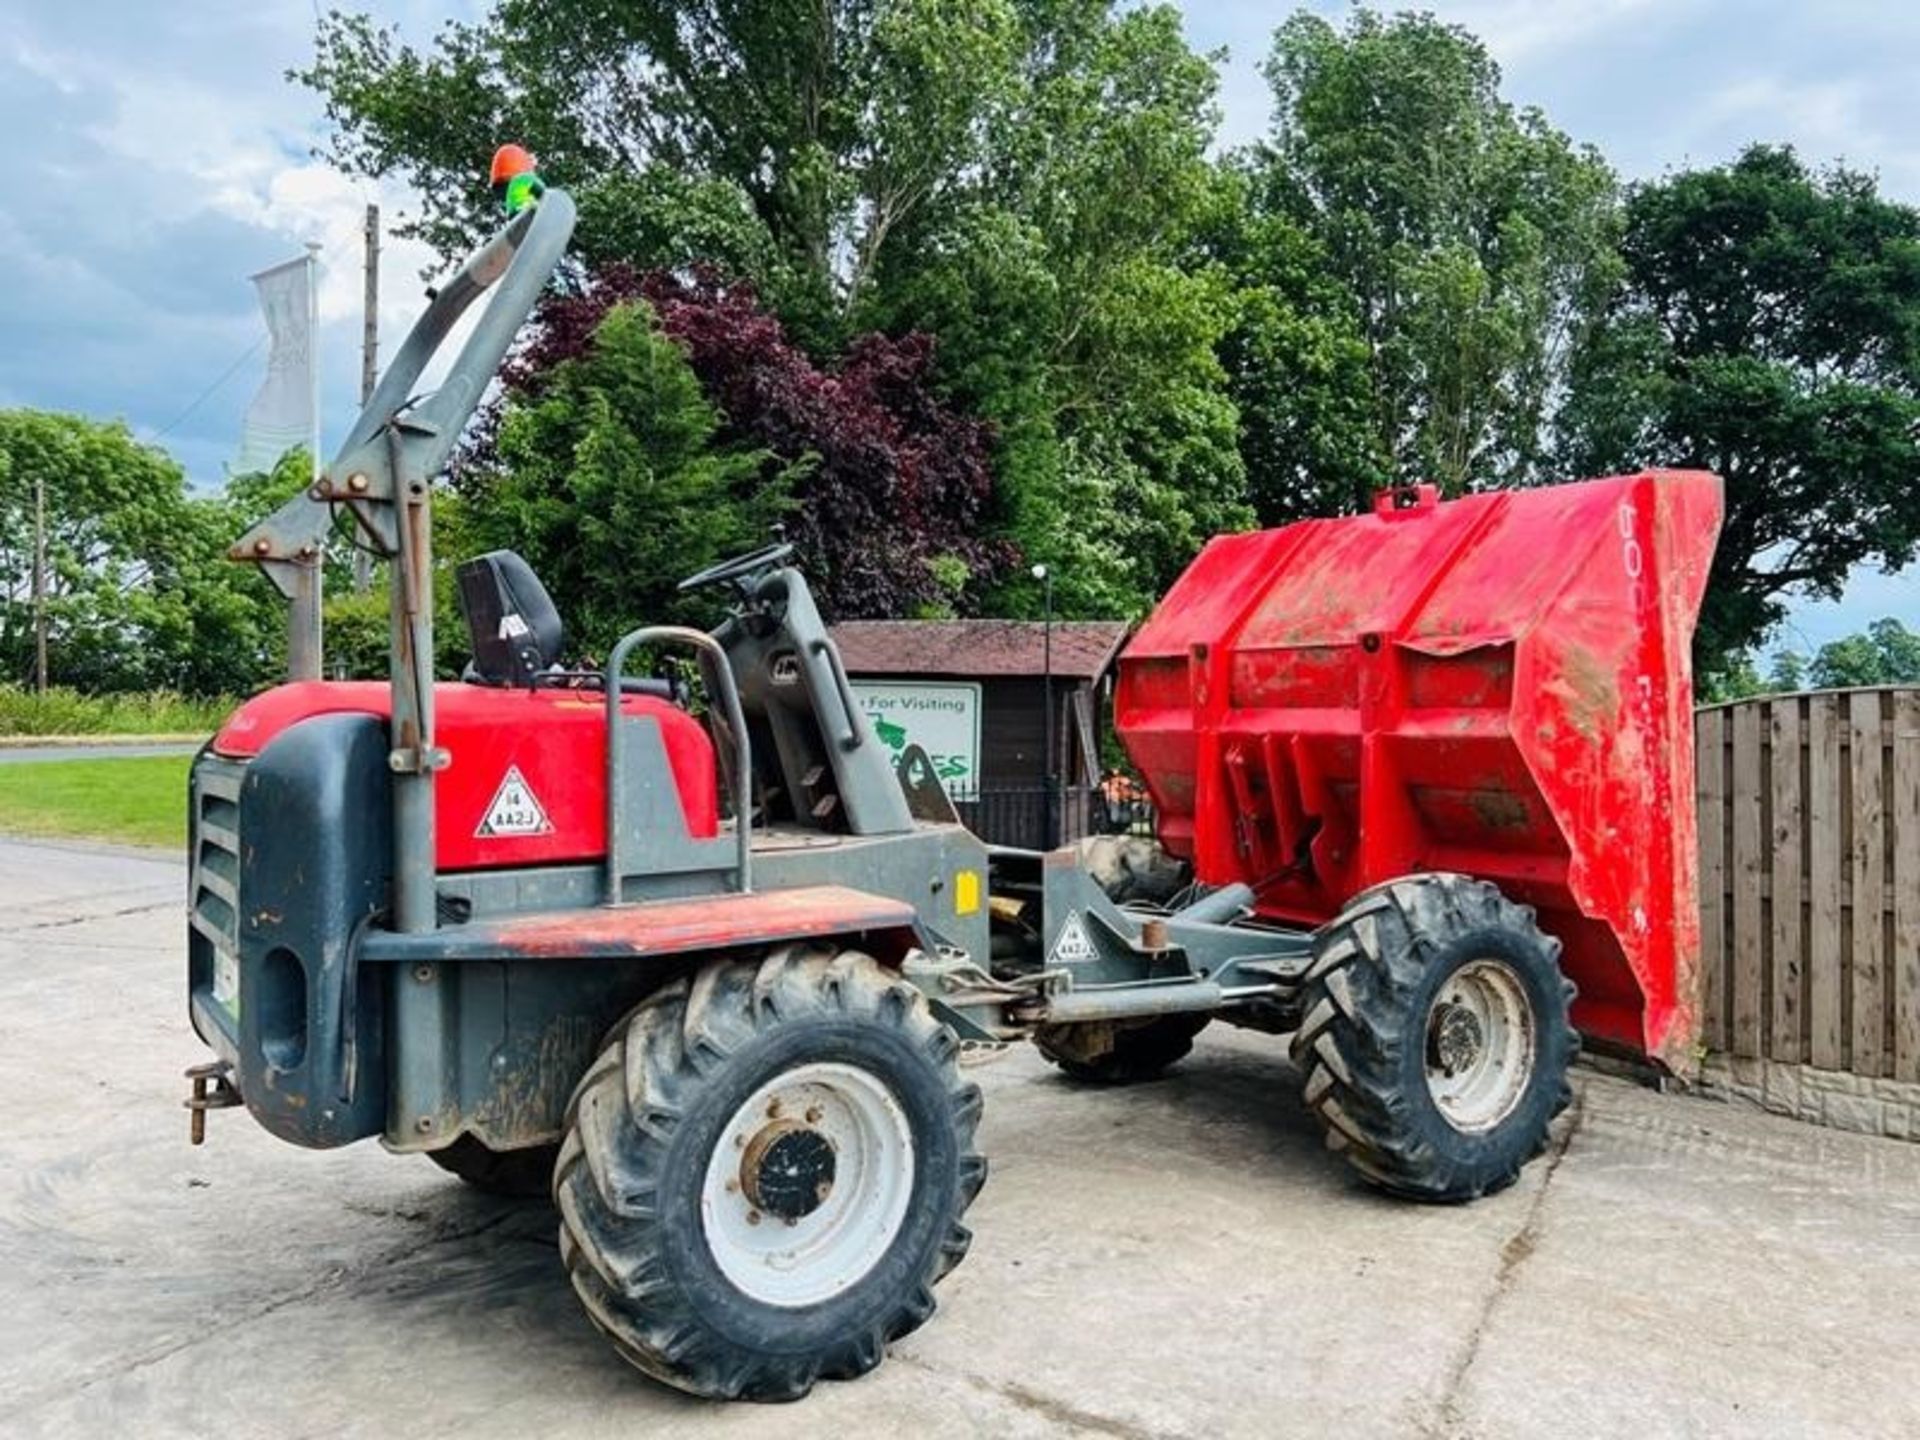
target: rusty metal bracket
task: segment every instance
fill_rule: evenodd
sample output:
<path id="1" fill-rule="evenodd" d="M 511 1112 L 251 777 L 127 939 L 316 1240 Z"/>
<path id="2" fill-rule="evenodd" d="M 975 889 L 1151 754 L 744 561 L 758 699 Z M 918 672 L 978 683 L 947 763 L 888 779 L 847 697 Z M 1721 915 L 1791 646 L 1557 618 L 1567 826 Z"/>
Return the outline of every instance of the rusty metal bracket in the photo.
<path id="1" fill-rule="evenodd" d="M 414 775 L 434 773 L 449 767 L 452 762 L 451 752 L 443 747 L 430 746 L 426 747 L 403 747 L 392 750 L 388 758 L 389 769 L 396 774 Z"/>
<path id="2" fill-rule="evenodd" d="M 205 1117 L 208 1110 L 238 1107 L 244 1103 L 241 1094 L 231 1079 L 232 1065 L 223 1058 L 188 1067 L 184 1074 L 190 1083 L 190 1095 L 182 1102 L 190 1112 L 190 1143 L 196 1146 L 203 1144 L 205 1139 Z"/>

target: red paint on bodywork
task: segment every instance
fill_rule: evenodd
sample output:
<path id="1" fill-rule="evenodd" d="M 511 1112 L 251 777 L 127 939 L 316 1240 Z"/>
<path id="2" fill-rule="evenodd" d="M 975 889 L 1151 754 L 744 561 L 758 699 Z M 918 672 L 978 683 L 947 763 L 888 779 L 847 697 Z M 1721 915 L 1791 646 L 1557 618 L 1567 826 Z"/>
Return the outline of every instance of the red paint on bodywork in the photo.
<path id="1" fill-rule="evenodd" d="M 446 682 L 435 687 L 436 743 L 452 757 L 435 786 L 437 867 L 441 872 L 593 860 L 605 855 L 606 748 L 603 697 L 593 692 L 551 689 L 519 690 Z M 390 687 L 377 682 L 303 682 L 280 686 L 248 701 L 230 717 L 212 743 L 217 754 L 253 758 L 290 725 L 329 712 L 389 716 Z M 714 837 L 718 830 L 717 778 L 712 743 L 699 722 L 678 707 L 651 696 L 626 696 L 621 705 L 626 716 L 652 720 L 659 727 L 679 800 L 679 814 L 654 817 L 656 824 L 683 824 L 694 838 Z M 541 834 L 483 836 L 478 832 L 510 769 L 517 769 L 544 812 L 550 828 Z"/>
<path id="2" fill-rule="evenodd" d="M 478 958 L 513 956 L 553 959 L 667 954 L 735 948 L 787 940 L 878 931 L 912 930 L 917 918 L 912 906 L 902 901 L 841 886 L 823 885 L 745 894 L 726 894 L 554 912 L 474 923 L 437 932 L 436 943 Z"/>
<path id="3" fill-rule="evenodd" d="M 1473 496 L 1217 539 L 1202 552 L 1121 656 L 1115 724 L 1160 808 L 1162 837 L 1207 883 L 1248 882 L 1265 917 L 1319 924 L 1364 886 L 1415 870 L 1457 870 L 1483 876 L 1539 911 L 1580 991 L 1574 1018 L 1587 1033 L 1639 1050 L 1684 1073 L 1693 1066 L 1699 938 L 1689 647 L 1722 513 L 1718 478 L 1699 472 L 1653 472 L 1579 484 Z"/>

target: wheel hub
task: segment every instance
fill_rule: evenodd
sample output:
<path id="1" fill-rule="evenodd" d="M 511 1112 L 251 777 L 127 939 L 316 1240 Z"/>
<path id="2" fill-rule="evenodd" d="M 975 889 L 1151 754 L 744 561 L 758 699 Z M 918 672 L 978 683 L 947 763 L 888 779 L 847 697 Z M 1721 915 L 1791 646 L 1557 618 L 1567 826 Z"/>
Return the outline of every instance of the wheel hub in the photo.
<path id="1" fill-rule="evenodd" d="M 916 1168 L 916 1148 L 908 1116 L 890 1086 L 870 1069 L 838 1062 L 808 1062 L 778 1075 L 745 1100 L 718 1134 L 709 1156 L 701 1196 L 703 1233 L 713 1260 L 727 1280 L 752 1300 L 783 1307 L 818 1305 L 859 1282 L 885 1255 L 905 1224 Z"/>
<path id="2" fill-rule="evenodd" d="M 1487 957 L 1468 960 L 1443 981 L 1428 1010 L 1425 1039 L 1425 1078 L 1430 1095 L 1445 1121 L 1461 1133 L 1483 1133 L 1495 1129 L 1519 1106 L 1533 1079 L 1539 1041 L 1533 1010 L 1526 991 L 1514 969 L 1503 959 Z"/>
<path id="3" fill-rule="evenodd" d="M 1450 1078 L 1466 1070 L 1480 1058 L 1485 1046 L 1485 1036 L 1481 1022 L 1469 1008 L 1458 1004 L 1444 1003 L 1437 1012 L 1429 1039 L 1430 1049 L 1429 1062 Z"/>
<path id="4" fill-rule="evenodd" d="M 831 1137 L 794 1120 L 776 1120 L 763 1127 L 749 1142 L 743 1156 L 740 1173 L 741 1190 L 753 1206 L 783 1220 L 796 1221 L 816 1211 L 831 1195 L 837 1167 L 836 1152 Z"/>

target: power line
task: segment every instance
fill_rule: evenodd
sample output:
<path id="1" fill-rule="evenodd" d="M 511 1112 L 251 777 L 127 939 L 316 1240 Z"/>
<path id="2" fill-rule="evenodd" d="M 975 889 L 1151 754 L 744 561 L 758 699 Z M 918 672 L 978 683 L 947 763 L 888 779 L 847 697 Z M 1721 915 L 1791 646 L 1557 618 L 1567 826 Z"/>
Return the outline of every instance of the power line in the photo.
<path id="1" fill-rule="evenodd" d="M 269 337 L 263 334 L 256 339 L 226 370 L 200 393 L 190 404 L 165 426 L 151 436 L 147 443 L 156 444 L 170 434 L 223 386 L 261 349 Z"/>

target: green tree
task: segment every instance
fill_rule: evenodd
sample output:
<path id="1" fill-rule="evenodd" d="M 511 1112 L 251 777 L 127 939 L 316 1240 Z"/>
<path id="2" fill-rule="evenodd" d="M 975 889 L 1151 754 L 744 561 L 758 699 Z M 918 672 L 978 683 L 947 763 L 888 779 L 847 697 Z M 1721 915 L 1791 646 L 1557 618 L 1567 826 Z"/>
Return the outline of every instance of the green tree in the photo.
<path id="1" fill-rule="evenodd" d="M 628 302 L 607 313 L 586 356 L 555 365 L 532 395 L 510 397 L 501 415 L 493 469 L 463 476 L 460 525 L 473 549 L 508 547 L 519 551 L 567 606 L 566 619 L 575 653 L 603 656 L 618 636 L 641 621 L 710 620 L 711 596 L 683 596 L 674 587 L 687 574 L 760 543 L 785 504 L 785 475 L 764 479 L 764 455 L 716 446 L 719 419 L 678 345 L 658 332 L 645 305 Z"/>
<path id="2" fill-rule="evenodd" d="M 25 681 L 33 666 L 31 587 L 34 484 L 44 484 L 47 512 L 49 667 L 52 681 L 90 691 L 164 688 L 203 694 L 231 693 L 254 684 L 279 640 L 264 582 L 223 560 L 236 531 L 223 501 L 189 498 L 180 467 L 158 449 L 137 442 L 123 425 L 37 410 L 0 411 L 0 662 L 9 676 Z"/>
<path id="3" fill-rule="evenodd" d="M 1782 650 L 1774 656 L 1767 675 L 1767 685 L 1769 690 L 1775 693 L 1792 693 L 1807 687 L 1808 669 L 1806 658 L 1793 650 Z"/>
<path id="4" fill-rule="evenodd" d="M 1752 654 L 1747 651 L 1738 651 L 1726 657 L 1712 669 L 1702 672 L 1699 679 L 1700 698 L 1703 703 L 1716 704 L 1745 699 L 1766 693 L 1774 688 L 1762 678 Z"/>
<path id="5" fill-rule="evenodd" d="M 1595 151 L 1574 145 L 1535 109 L 1517 109 L 1501 98 L 1499 69 L 1475 37 L 1426 15 L 1383 16 L 1358 7 L 1342 30 L 1306 12 L 1280 26 L 1265 72 L 1276 100 L 1272 136 L 1247 157 L 1255 215 L 1285 217 L 1313 244 L 1304 263 L 1326 269 L 1345 294 L 1286 277 L 1302 243 L 1282 230 L 1269 239 L 1275 282 L 1293 310 L 1317 318 L 1319 330 L 1297 341 L 1320 374 L 1337 376 L 1353 337 L 1364 343 L 1374 446 L 1359 445 L 1339 408 L 1350 403 L 1344 384 L 1332 389 L 1334 434 L 1314 448 L 1331 447 L 1347 507 L 1362 506 L 1381 471 L 1400 482 L 1434 480 L 1448 489 L 1529 482 L 1539 476 L 1545 430 L 1570 343 L 1615 272 L 1615 181 Z M 1310 495 L 1316 508 L 1334 496 Z M 1248 410 L 1267 408 L 1252 394 Z"/>
<path id="6" fill-rule="evenodd" d="M 1899 620 L 1889 617 L 1874 621 L 1864 634 L 1851 635 L 1821 646 L 1807 672 L 1814 687 L 1831 688 L 1920 683 L 1920 634 L 1908 629 Z"/>
<path id="7" fill-rule="evenodd" d="M 1392 479 L 1385 444 L 1375 423 L 1370 352 L 1351 294 L 1333 274 L 1321 245 L 1301 225 L 1255 191 L 1271 183 L 1272 173 L 1243 156 L 1230 160 L 1223 174 L 1222 199 L 1208 228 L 1208 250 L 1227 270 L 1233 282 L 1234 319 L 1218 350 L 1238 412 L 1240 449 L 1248 479 L 1249 497 L 1262 524 L 1272 525 L 1353 508 Z"/>
<path id="8" fill-rule="evenodd" d="M 1019 30 L 1013 0 L 834 0 L 816 5 L 659 0 L 607 5 L 584 0 L 498 0 L 484 20 L 445 25 L 431 52 L 416 51 L 367 17 L 334 12 L 321 21 L 315 62 L 296 76 L 323 94 L 338 131 L 332 157 L 355 173 L 402 172 L 424 197 L 424 213 L 413 229 L 447 254 L 467 247 L 498 220 L 485 187 L 485 156 L 504 138 L 522 139 L 582 198 L 581 250 L 586 258 L 667 266 L 697 259 L 735 264 L 776 296 L 790 324 L 806 317 L 828 330 L 852 308 L 897 229 L 978 163 L 987 113 L 1017 79 Z"/>
<path id="9" fill-rule="evenodd" d="M 1782 618 L 1788 593 L 1837 595 L 1851 566 L 1872 560 L 1894 569 L 1912 560 L 1920 534 L 1920 228 L 1920 211 L 1880 198 L 1872 178 L 1842 169 L 1813 173 L 1788 148 L 1752 147 L 1730 165 L 1681 174 L 1634 189 L 1627 202 L 1623 248 L 1627 270 L 1604 321 L 1581 347 L 1563 420 L 1569 465 L 1591 473 L 1656 464 L 1712 469 L 1726 485 L 1726 514 L 1695 649 L 1703 670 L 1723 654 L 1755 645 Z"/>
<path id="10" fill-rule="evenodd" d="M 1218 350 L 1236 315 L 1231 276 L 1201 250 L 1202 228 L 1221 202 L 1220 180 L 1207 155 L 1217 123 L 1215 65 L 1186 47 L 1177 11 L 1162 5 L 1116 13 L 1107 0 L 1023 0 L 1021 76 L 989 116 L 988 139 L 978 171 L 899 231 L 903 243 L 878 269 L 866 314 L 882 329 L 924 329 L 940 337 L 942 369 L 960 402 L 997 424 L 1004 527 L 1029 558 L 1049 564 L 1062 614 L 1143 613 L 1209 536 L 1251 523 L 1235 413 Z M 1042 594 L 1023 567 L 992 597 L 997 611 L 1037 615 Z"/>
<path id="11" fill-rule="evenodd" d="M 580 252 L 590 265 L 680 268 L 705 260 L 753 282 L 795 339 L 826 361 L 863 329 L 937 334 L 940 372 L 955 402 L 997 425 L 1001 531 L 1059 575 L 1058 599 L 1068 614 L 1141 610 L 1209 534 L 1248 522 L 1235 414 L 1215 350 L 1235 313 L 1227 278 L 1196 252 L 1194 224 L 1212 200 L 1215 68 L 1185 45 L 1173 6 L 1120 9 L 1110 0 L 830 0 L 815 6 L 643 0 L 614 7 L 582 0 L 499 0 L 482 22 L 447 26 L 429 51 L 413 50 L 366 18 L 334 14 L 321 23 L 315 62 L 298 76 L 321 93 L 338 128 L 332 158 L 355 173 L 404 175 L 425 198 L 417 231 L 450 256 L 496 221 L 483 185 L 485 156 L 502 137 L 524 139 L 581 201 Z M 1038 610 L 1039 590 L 1019 579 L 990 598 L 996 609 Z"/>

